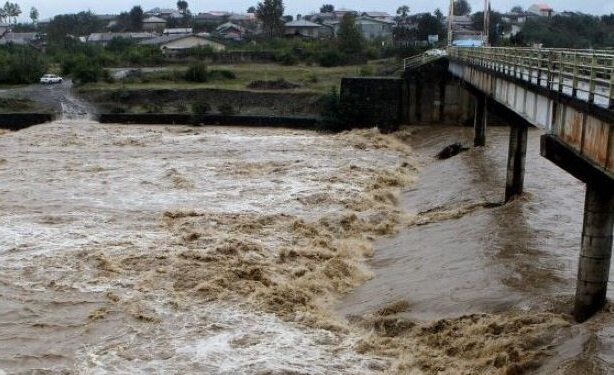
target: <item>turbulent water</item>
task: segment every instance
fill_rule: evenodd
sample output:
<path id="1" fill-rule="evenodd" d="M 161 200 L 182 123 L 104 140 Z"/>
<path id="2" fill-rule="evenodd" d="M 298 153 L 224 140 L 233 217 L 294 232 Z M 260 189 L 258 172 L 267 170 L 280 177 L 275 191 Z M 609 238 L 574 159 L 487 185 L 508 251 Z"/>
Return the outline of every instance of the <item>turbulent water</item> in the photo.
<path id="1" fill-rule="evenodd" d="M 443 162 L 431 157 L 447 143 L 470 140 L 470 132 L 461 128 L 412 128 L 385 137 L 372 130 L 330 135 L 281 129 L 207 128 L 103 125 L 80 121 L 63 121 L 0 135 L 0 315 L 0 373 L 200 373 L 225 374 L 516 373 L 608 373 L 613 353 L 611 313 L 604 313 L 588 323 L 576 326 L 568 315 L 573 292 L 582 214 L 583 186 L 538 156 L 538 131 L 531 131 L 526 180 L 527 195 L 502 207 L 507 129 L 489 129 L 487 148 L 473 149 Z"/>

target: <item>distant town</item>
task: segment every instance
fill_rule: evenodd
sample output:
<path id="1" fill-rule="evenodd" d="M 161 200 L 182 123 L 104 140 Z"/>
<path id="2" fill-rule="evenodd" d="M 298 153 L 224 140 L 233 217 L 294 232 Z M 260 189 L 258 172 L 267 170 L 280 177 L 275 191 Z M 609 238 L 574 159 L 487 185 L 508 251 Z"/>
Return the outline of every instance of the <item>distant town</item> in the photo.
<path id="1" fill-rule="evenodd" d="M 328 67 L 366 64 L 370 61 L 402 58 L 445 45 L 476 46 L 487 44 L 493 46 L 534 46 L 572 48 L 607 48 L 614 45 L 614 15 L 597 16 L 555 9 L 547 4 L 535 4 L 525 9 L 517 5 L 506 11 L 490 10 L 488 32 L 484 32 L 484 11 L 472 8 L 466 0 L 454 1 L 451 23 L 448 9 L 435 9 L 430 13 L 413 13 L 410 5 L 400 5 L 395 14 L 369 9 L 339 9 L 333 4 L 323 4 L 316 13 L 290 15 L 286 13 L 283 0 L 265 0 L 239 13 L 221 10 L 193 13 L 188 2 L 181 0 L 175 4 L 148 9 L 136 6 L 118 14 L 95 14 L 91 12 L 58 15 L 49 19 L 40 19 L 36 8 L 22 10 L 18 3 L 7 2 L 0 10 L 0 46 L 5 46 L 0 51 L 0 84 L 33 83 L 46 71 L 72 76 L 78 84 L 110 79 L 107 68 L 131 66 L 154 66 L 180 61 L 231 61 L 243 60 L 276 63 L 282 65 L 311 64 Z M 448 23 L 453 28 L 454 41 L 447 41 Z M 32 22 L 16 22 L 27 11 Z M 371 68 L 366 68 L 362 71 L 367 75 Z"/>

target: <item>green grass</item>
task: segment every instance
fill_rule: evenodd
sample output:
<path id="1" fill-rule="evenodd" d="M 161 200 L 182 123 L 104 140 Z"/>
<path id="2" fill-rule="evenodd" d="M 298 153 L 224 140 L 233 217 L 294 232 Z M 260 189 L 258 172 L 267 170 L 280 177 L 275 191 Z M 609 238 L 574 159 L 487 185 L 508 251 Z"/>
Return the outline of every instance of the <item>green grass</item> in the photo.
<path id="1" fill-rule="evenodd" d="M 48 112 L 50 108 L 46 108 L 38 103 L 28 99 L 22 98 L 0 98 L 0 113 L 11 113 L 34 112 Z"/>
<path id="2" fill-rule="evenodd" d="M 259 91 L 247 89 L 249 83 L 256 80 L 271 80 L 284 79 L 291 82 L 301 84 L 299 88 L 278 91 L 289 92 L 302 92 L 325 93 L 329 92 L 332 86 L 339 86 L 342 77 L 353 76 L 358 76 L 364 65 L 353 65 L 327 68 L 318 66 L 297 65 L 293 66 L 285 66 L 270 63 L 264 64 L 209 65 L 209 70 L 230 70 L 236 74 L 237 79 L 227 79 L 217 78 L 204 83 L 194 83 L 179 79 L 175 81 L 170 79 L 159 79 L 160 73 L 145 74 L 146 82 L 115 82 L 111 83 L 101 82 L 81 86 L 81 90 L 132 89 L 191 89 L 208 88 L 234 90 Z M 187 68 L 174 66 L 168 70 L 180 72 Z M 370 64 L 375 71 L 383 62 L 374 62 Z"/>

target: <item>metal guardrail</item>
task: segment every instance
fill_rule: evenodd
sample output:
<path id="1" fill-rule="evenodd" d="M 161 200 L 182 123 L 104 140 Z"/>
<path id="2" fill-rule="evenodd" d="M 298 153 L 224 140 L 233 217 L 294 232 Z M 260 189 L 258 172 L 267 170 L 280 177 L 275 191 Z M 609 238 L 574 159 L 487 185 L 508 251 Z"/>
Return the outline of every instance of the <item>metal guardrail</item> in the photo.
<path id="1" fill-rule="evenodd" d="M 403 70 L 412 70 L 424 65 L 431 63 L 445 57 L 445 54 L 438 55 L 434 55 L 427 53 L 423 53 L 418 55 L 417 55 L 406 58 L 403 59 Z"/>
<path id="2" fill-rule="evenodd" d="M 447 52 L 449 58 L 454 59 L 491 70 L 544 87 L 599 106 L 610 108 L 614 107 L 614 51 L 608 50 L 585 50 L 485 47 L 448 47 Z"/>

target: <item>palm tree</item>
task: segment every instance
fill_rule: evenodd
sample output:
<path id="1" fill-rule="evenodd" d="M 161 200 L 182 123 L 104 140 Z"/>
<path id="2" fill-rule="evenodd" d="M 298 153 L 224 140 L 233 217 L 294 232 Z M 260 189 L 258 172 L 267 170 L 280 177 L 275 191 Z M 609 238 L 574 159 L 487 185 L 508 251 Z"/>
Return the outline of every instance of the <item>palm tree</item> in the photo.
<path id="1" fill-rule="evenodd" d="M 0 7 L 0 22 L 2 23 L 6 22 L 8 15 L 8 14 L 4 8 L 3 6 L 1 9 Z"/>
<path id="2" fill-rule="evenodd" d="M 6 19 L 8 20 L 9 26 L 11 22 L 13 4 L 7 1 L 4 5 L 2 9 Z"/>
<path id="3" fill-rule="evenodd" d="M 14 24 L 17 24 L 17 17 L 19 17 L 22 13 L 22 12 L 19 5 L 17 3 L 13 3 L 13 8 L 12 6 L 13 11 L 12 15 L 14 18 Z"/>

